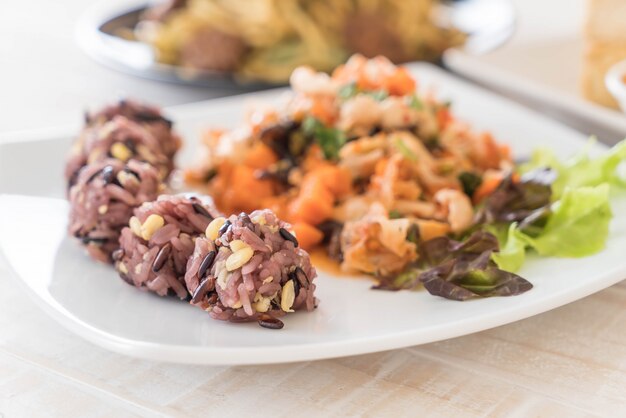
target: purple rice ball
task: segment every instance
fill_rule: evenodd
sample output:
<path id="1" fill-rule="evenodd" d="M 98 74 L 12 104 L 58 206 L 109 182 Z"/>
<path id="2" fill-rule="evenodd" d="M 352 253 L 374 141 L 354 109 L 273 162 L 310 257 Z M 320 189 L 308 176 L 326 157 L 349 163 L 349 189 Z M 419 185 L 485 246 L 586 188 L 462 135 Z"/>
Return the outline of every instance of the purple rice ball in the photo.
<path id="1" fill-rule="evenodd" d="M 162 296 L 175 295 L 181 299 L 188 299 L 188 294 L 184 281 L 188 258 L 193 254 L 196 238 L 202 234 L 213 219 L 221 216 L 210 198 L 186 195 L 160 195 L 156 201 L 144 203 L 134 211 L 134 216 L 130 218 L 128 226 L 122 229 L 120 240 L 120 249 L 113 254 L 116 269 L 127 283 L 150 291 Z"/>
<path id="2" fill-rule="evenodd" d="M 123 116 L 141 125 L 151 133 L 157 140 L 163 152 L 168 158 L 173 159 L 176 153 L 181 146 L 181 140 L 179 136 L 172 131 L 173 122 L 162 115 L 160 108 L 129 99 L 121 99 L 116 103 L 108 105 L 95 112 L 86 113 L 85 118 L 86 125 L 100 125 L 110 121 L 117 116 Z"/>
<path id="3" fill-rule="evenodd" d="M 127 225 L 134 209 L 144 202 L 156 199 L 164 187 L 159 178 L 157 170 L 148 164 L 132 160 L 126 164 L 116 159 L 107 159 L 84 167 L 78 175 L 76 184 L 70 189 L 69 198 L 70 205 L 69 226 L 69 233 L 82 241 L 90 256 L 101 262 L 111 262 L 111 253 L 119 247 L 119 238 L 122 228 Z"/>
<path id="4" fill-rule="evenodd" d="M 122 116 L 115 116 L 112 120 L 103 124 L 86 127 L 72 148 L 66 165 L 65 176 L 70 187 L 75 183 L 78 172 L 84 166 L 107 159 L 112 158 L 125 162 L 131 159 L 149 163 L 157 169 L 161 179 L 166 179 L 174 167 L 172 159 L 163 152 L 157 139 L 147 130 L 137 123 Z"/>
<path id="5" fill-rule="evenodd" d="M 238 322 L 255 321 L 266 328 L 282 328 L 282 323 L 277 317 L 298 310 L 312 311 L 318 305 L 314 293 L 316 288 L 314 281 L 316 274 L 307 252 L 298 247 L 297 239 L 289 232 L 291 225 L 279 220 L 271 210 L 259 210 L 249 214 L 233 215 L 227 219 L 217 217 L 208 227 L 205 236 L 196 238 L 194 251 L 187 265 L 185 280 L 188 291 L 192 296 L 191 303 L 207 312 L 215 319 Z"/>

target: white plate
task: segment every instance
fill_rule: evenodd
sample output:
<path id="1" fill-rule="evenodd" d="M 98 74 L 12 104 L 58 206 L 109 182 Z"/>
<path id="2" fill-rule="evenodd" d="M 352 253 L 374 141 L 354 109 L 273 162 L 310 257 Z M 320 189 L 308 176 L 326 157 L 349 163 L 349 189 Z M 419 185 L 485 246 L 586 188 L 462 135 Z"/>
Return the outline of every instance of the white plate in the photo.
<path id="1" fill-rule="evenodd" d="M 161 298 L 136 290 L 118 279 L 111 268 L 90 261 L 75 243 L 65 237 L 67 205 L 63 200 L 63 183 L 61 179 L 63 156 L 71 140 L 68 136 L 37 141 L 33 140 L 0 144 L 0 193 L 18 193 L 31 196 L 0 195 L 0 248 L 16 275 L 43 308 L 65 326 L 92 342 L 118 352 L 144 358 L 184 363 L 213 364 L 256 364 L 318 359 L 359 354 L 420 344 L 468 334 L 528 317 L 573 301 L 609 286 L 626 277 L 626 216 L 626 199 L 615 200 L 615 217 L 606 251 L 584 259 L 531 258 L 520 273 L 535 285 L 534 289 L 521 296 L 457 302 L 431 296 L 424 292 L 387 292 L 370 290 L 370 281 L 333 277 L 321 272 L 318 282 L 320 305 L 316 312 L 287 315 L 283 331 L 271 331 L 254 324 L 232 324 L 215 321 L 199 310 L 174 300 Z M 465 83 L 433 67 L 423 64 L 410 67 L 423 88 L 435 87 L 442 97 L 452 99 L 458 115 L 481 129 L 489 129 L 501 140 L 510 143 L 518 156 L 525 156 L 534 146 L 547 145 L 566 155 L 579 148 L 585 139 L 575 132 L 516 105 Z M 173 108 L 168 112 L 188 141 L 180 162 L 188 162 L 197 148 L 199 131 L 206 126 L 233 126 L 240 120 L 246 99 L 276 97 L 275 91 Z"/>
<path id="2" fill-rule="evenodd" d="M 542 44 L 514 45 L 494 51 L 487 57 L 477 57 L 455 48 L 445 52 L 443 60 L 446 67 L 459 74 L 536 109 L 541 112 L 559 120 L 573 128 L 597 136 L 605 143 L 615 143 L 624 139 L 626 132 L 626 117 L 618 111 L 604 107 L 580 97 L 577 93 L 578 81 L 572 74 L 577 75 L 576 67 L 580 66 L 578 55 L 572 55 L 572 42 L 579 43 L 575 40 L 567 42 L 544 45 Z M 561 69 L 575 66 L 564 74 Z M 533 64 L 523 67 L 522 60 Z"/>

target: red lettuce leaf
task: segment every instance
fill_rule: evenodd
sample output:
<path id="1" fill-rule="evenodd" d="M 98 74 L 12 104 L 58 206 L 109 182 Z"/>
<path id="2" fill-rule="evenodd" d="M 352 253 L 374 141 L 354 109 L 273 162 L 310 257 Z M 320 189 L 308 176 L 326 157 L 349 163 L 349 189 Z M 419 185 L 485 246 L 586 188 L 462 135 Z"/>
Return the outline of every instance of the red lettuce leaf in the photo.
<path id="1" fill-rule="evenodd" d="M 535 216 L 539 213 L 544 213 L 551 203 L 552 193 L 552 186 L 557 174 L 551 169 L 539 169 L 525 174 L 517 183 L 511 175 L 507 176 L 500 184 L 493 193 L 486 198 L 478 213 L 478 224 L 484 224 L 523 222 L 527 217 Z"/>
<path id="2" fill-rule="evenodd" d="M 447 237 L 438 237 L 422 243 L 419 247 L 419 258 L 398 275 L 390 276 L 379 276 L 379 285 L 375 288 L 387 290 L 415 289 L 421 283 L 430 294 L 453 300 L 461 301 L 478 297 L 501 296 L 511 296 L 523 293 L 531 289 L 532 284 L 518 275 L 499 269 L 491 259 L 491 254 L 498 250 L 498 240 L 493 234 L 483 231 L 476 231 L 464 241 L 456 241 Z"/>

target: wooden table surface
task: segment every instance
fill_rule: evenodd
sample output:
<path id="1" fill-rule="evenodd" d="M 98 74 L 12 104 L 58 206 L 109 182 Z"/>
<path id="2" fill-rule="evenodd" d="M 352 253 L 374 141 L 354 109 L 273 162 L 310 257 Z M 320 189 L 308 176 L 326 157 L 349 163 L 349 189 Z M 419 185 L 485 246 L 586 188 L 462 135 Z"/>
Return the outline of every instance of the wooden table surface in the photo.
<path id="1" fill-rule="evenodd" d="M 70 333 L 45 315 L 0 266 L 0 413 L 5 417 L 40 416 L 63 417 L 190 416 L 263 416 L 282 417 L 305 416 L 514 417 L 554 417 L 619 416 L 626 408 L 626 281 L 577 302 L 523 321 L 461 338 L 394 351 L 323 361 L 252 367 L 216 367 L 177 365 L 138 360 L 103 350 Z"/>
<path id="2" fill-rule="evenodd" d="M 0 417 L 64 417 L 191 416 L 312 416 L 541 417 L 626 416 L 626 281 L 577 302 L 527 320 L 461 338 L 389 352 L 323 361 L 259 367 L 223 367 L 185 366 L 137 360 L 100 349 L 70 333 L 45 315 L 10 276 L 5 266 L 0 261 Z M 81 54 L 72 42 L 73 23 L 86 3 L 81 0 L 60 0 L 52 2 L 4 2 L 0 7 L 0 115 L 0 132 L 75 122 L 83 105 L 100 102 L 119 90 L 165 104 L 188 102 L 227 93 L 159 84 L 128 77 L 100 67 Z M 530 9 L 530 1 L 517 0 L 518 6 Z M 572 2 L 559 0 L 561 6 Z"/>

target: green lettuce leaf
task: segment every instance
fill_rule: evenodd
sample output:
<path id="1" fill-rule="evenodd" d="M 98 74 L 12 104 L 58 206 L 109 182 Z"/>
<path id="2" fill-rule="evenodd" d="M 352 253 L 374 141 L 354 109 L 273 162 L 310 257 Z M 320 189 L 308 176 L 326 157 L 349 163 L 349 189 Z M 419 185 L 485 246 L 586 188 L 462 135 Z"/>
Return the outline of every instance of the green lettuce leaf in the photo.
<path id="1" fill-rule="evenodd" d="M 550 214 L 545 225 L 538 233 L 535 229 L 532 236 L 526 232 L 517 223 L 512 223 L 507 230 L 495 227 L 488 228 L 498 237 L 501 247 L 500 252 L 492 254 L 492 260 L 502 269 L 508 271 L 518 271 L 525 259 L 525 250 L 530 247 L 542 256 L 573 257 L 582 257 L 591 255 L 603 249 L 609 232 L 609 226 L 612 216 L 609 200 L 609 184 L 603 184 L 593 187 L 567 188 L 560 200 L 552 204 Z"/>
<path id="2" fill-rule="evenodd" d="M 377 276 L 380 284 L 375 288 L 387 290 L 414 289 L 421 283 L 430 294 L 448 299 L 460 301 L 478 297 L 503 296 L 511 296 L 523 293 L 531 289 L 532 284 L 516 274 L 506 271 L 498 267 L 491 258 L 494 252 L 498 250 L 498 241 L 494 235 L 485 231 L 477 231 L 462 241 L 456 241 L 448 237 L 438 237 L 418 244 L 419 258 L 402 272 L 398 274 L 389 276 Z"/>
<path id="3" fill-rule="evenodd" d="M 594 142 L 592 141 L 580 153 L 565 161 L 560 161 L 552 150 L 543 148 L 537 149 L 533 153 L 530 161 L 519 168 L 524 173 L 538 168 L 549 167 L 556 171 L 558 175 L 552 186 L 554 200 L 561 196 L 567 187 L 574 188 L 589 186 L 597 186 L 603 183 L 626 185 L 626 181 L 618 171 L 618 166 L 626 160 L 626 140 L 621 142 L 599 157 L 589 157 L 589 149 Z"/>
<path id="4" fill-rule="evenodd" d="M 595 187 L 566 188 L 561 199 L 553 204 L 552 212 L 542 232 L 535 237 L 524 236 L 529 245 L 541 255 L 545 255 L 565 257 L 581 257 L 593 254 L 603 249 L 609 232 L 609 225 L 612 215 L 609 200 L 609 184 L 602 184 Z"/>
<path id="5" fill-rule="evenodd" d="M 492 259 L 498 266 L 502 270 L 514 272 L 519 270 L 523 264 L 525 260 L 526 249 L 528 244 L 527 236 L 519 230 L 516 223 L 512 223 L 507 230 L 505 230 L 501 233 L 496 234 L 501 244 L 501 248 L 499 252 L 492 254 Z"/>

